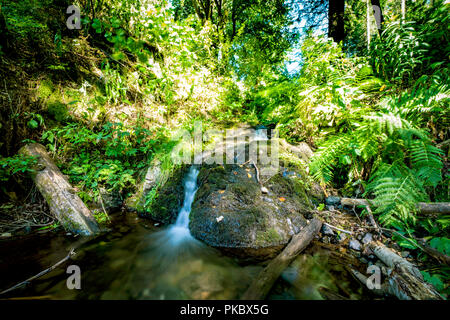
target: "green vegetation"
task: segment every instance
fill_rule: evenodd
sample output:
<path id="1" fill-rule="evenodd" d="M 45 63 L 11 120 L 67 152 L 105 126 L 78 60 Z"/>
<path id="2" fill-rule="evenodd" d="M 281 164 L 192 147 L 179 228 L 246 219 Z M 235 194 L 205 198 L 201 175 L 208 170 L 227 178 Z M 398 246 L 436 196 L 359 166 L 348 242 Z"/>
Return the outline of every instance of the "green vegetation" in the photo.
<path id="1" fill-rule="evenodd" d="M 66 26 L 68 1 L 5 0 L 0 3 L 0 106 L 0 174 L 2 202 L 16 201 L 11 192 L 23 193 L 32 187 L 24 174 L 34 172 L 35 159 L 17 157 L 16 152 L 26 143 L 34 141 L 44 144 L 86 204 L 98 200 L 103 189 L 124 199 L 136 192 L 149 164 L 158 158 L 162 164 L 162 181 L 171 181 L 172 176 L 185 168 L 171 162 L 169 155 L 176 142 L 170 138 L 176 129 L 184 128 L 192 132 L 194 121 L 201 120 L 205 128 L 222 129 L 241 124 L 277 127 L 280 137 L 293 144 L 306 141 L 315 151 L 309 165 L 288 152 L 282 151 L 282 162 L 308 176 L 306 181 L 337 190 L 340 195 L 368 199 L 378 224 L 397 231 L 409 240 L 393 236 L 400 246 L 412 250 L 420 261 L 432 263 L 431 257 L 420 250 L 417 238 L 426 239 L 432 248 L 449 255 L 450 216 L 424 217 L 417 212 L 418 202 L 450 202 L 449 146 L 450 132 L 449 29 L 450 5 L 442 1 L 408 0 L 405 18 L 401 18 L 398 0 L 381 1 L 384 22 L 378 29 L 372 16 L 370 24 L 371 40 L 368 46 L 365 4 L 357 0 L 347 0 L 342 25 L 344 33 L 329 32 L 336 40 L 319 33 L 314 21 L 307 19 L 305 30 L 293 29 L 293 22 L 301 13 L 291 1 L 235 0 L 206 1 L 194 0 L 110 0 L 74 1 L 81 9 L 81 30 L 69 30 Z M 142 206 L 149 215 L 159 214 L 171 219 L 179 199 L 173 193 L 180 192 L 173 184 L 163 189 L 160 183 L 147 194 Z M 425 279 L 448 295 L 449 267 L 438 266 L 424 272 Z M 301 47 L 301 64 L 294 73 L 286 67 L 292 49 Z M 293 178 L 294 191 L 305 196 L 307 187 Z M 254 196 L 248 187 L 236 185 L 244 198 Z M 260 235 L 275 239 L 278 235 L 274 229 Z M 308 0 L 321 10 L 325 2 Z M 104 223 L 109 218 L 102 213 L 96 218 Z M 168 203 L 167 207 L 159 205 L 161 199 Z"/>

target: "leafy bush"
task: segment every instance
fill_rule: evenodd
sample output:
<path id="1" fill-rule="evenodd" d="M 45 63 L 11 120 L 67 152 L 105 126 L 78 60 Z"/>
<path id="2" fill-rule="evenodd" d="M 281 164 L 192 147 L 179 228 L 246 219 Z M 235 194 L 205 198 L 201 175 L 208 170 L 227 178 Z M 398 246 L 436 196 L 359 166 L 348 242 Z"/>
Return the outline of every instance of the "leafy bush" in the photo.
<path id="1" fill-rule="evenodd" d="M 126 193 L 134 189 L 137 177 L 142 169 L 146 166 L 147 161 L 156 151 L 161 142 L 165 142 L 164 131 L 154 132 L 142 127 L 127 127 L 120 123 L 107 123 L 100 128 L 92 130 L 75 123 L 71 123 L 65 126 L 46 131 L 42 134 L 42 139 L 50 150 L 60 159 L 63 172 L 69 176 L 72 182 L 76 184 L 84 191 L 82 195 L 85 200 L 91 200 L 99 195 L 99 188 L 104 187 L 109 191 Z"/>
<path id="2" fill-rule="evenodd" d="M 16 155 L 12 157 L 0 157 L 0 181 L 7 181 L 14 175 L 20 173 L 24 174 L 25 173 L 30 173 L 34 172 L 34 167 L 37 163 L 36 158 L 32 157 L 27 157 Z"/>

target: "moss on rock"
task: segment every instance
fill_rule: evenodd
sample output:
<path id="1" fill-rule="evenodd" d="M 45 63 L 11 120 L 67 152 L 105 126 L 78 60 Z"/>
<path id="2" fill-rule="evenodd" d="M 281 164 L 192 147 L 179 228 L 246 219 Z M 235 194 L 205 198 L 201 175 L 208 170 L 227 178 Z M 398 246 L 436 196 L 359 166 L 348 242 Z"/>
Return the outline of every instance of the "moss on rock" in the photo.
<path id="1" fill-rule="evenodd" d="M 198 177 L 199 188 L 195 198 L 190 216 L 190 229 L 194 236 L 210 245 L 215 247 L 240 250 L 257 257 L 261 255 L 274 254 L 288 242 L 290 237 L 307 224 L 303 214 L 309 210 L 309 203 L 305 197 L 306 192 L 303 184 L 279 173 L 271 178 L 265 185 L 269 190 L 269 194 L 262 194 L 260 185 L 256 179 L 256 173 L 253 165 L 211 165 L 202 167 Z"/>

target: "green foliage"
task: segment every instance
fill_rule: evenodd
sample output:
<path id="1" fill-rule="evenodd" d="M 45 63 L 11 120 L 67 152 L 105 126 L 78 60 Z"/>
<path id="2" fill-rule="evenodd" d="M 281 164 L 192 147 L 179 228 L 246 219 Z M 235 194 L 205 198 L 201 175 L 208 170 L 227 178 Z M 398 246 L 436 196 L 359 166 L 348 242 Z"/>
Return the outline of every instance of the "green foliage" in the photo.
<path id="1" fill-rule="evenodd" d="M 104 77 L 105 91 L 106 96 L 110 103 L 117 103 L 122 101 L 126 101 L 127 91 L 127 87 L 119 71 L 112 68 L 108 62 L 102 69 Z"/>
<path id="2" fill-rule="evenodd" d="M 441 170 L 443 166 L 441 157 L 444 153 L 439 149 L 428 143 L 428 141 L 420 140 L 416 140 L 412 142 L 410 148 L 412 165 L 416 170 L 416 177 L 423 181 L 424 186 L 435 186 L 441 181 L 442 177 Z"/>
<path id="3" fill-rule="evenodd" d="M 429 243 L 429 245 L 442 253 L 446 255 L 450 255 L 450 239 L 445 237 L 434 237 Z"/>
<path id="4" fill-rule="evenodd" d="M 238 85 L 233 81 L 229 80 L 223 84 L 224 91 L 220 96 L 221 101 L 220 105 L 214 110 L 214 116 L 220 121 L 228 122 L 232 122 L 237 120 L 241 118 L 243 111 L 243 99 L 241 91 Z"/>
<path id="5" fill-rule="evenodd" d="M 46 24 L 41 19 L 44 8 L 48 6 L 51 1 L 23 0 L 25 1 L 2 1 L 1 6 L 1 12 L 5 19 L 7 32 L 20 39 L 23 40 L 31 38 L 36 39 L 42 31 L 46 29 Z"/>
<path id="6" fill-rule="evenodd" d="M 41 114 L 25 112 L 25 117 L 30 120 L 28 120 L 27 125 L 30 129 L 36 129 L 40 126 L 44 125 L 44 119 Z"/>
<path id="7" fill-rule="evenodd" d="M 385 79 L 402 84 L 407 82 L 414 74 L 422 64 L 426 56 L 427 49 L 429 46 L 416 30 L 414 22 L 407 22 L 403 23 L 396 21 L 387 26 L 381 38 L 373 43 L 372 52 L 373 61 L 371 61 L 375 68 L 376 72 L 384 77 Z"/>
<path id="8" fill-rule="evenodd" d="M 48 114 L 52 116 L 56 121 L 61 122 L 65 121 L 68 117 L 68 106 L 60 102 L 52 102 L 54 103 L 49 103 L 47 109 Z"/>
<path id="9" fill-rule="evenodd" d="M 331 137 L 323 143 L 313 158 L 310 167 L 312 175 L 315 179 L 324 183 L 331 183 L 334 170 L 339 167 L 348 166 L 348 178 L 349 182 L 362 178 L 358 174 L 363 168 L 364 164 L 374 164 L 371 169 L 374 169 L 366 189 L 366 195 L 371 195 L 375 197 L 374 202 L 377 208 L 376 213 L 380 214 L 380 220 L 387 225 L 397 224 L 401 222 L 414 221 L 415 204 L 427 198 L 424 187 L 434 187 L 442 180 L 442 151 L 431 144 L 426 131 L 417 127 L 397 114 L 385 110 L 384 112 L 372 113 L 353 123 L 352 130 Z M 404 164 L 410 162 L 410 167 Z"/>
<path id="10" fill-rule="evenodd" d="M 375 73 L 392 82 L 401 86 L 409 85 L 412 80 L 416 79 L 412 90 L 406 90 L 396 95 L 389 88 L 393 85 L 373 76 L 373 69 L 365 64 L 351 68 L 351 59 L 355 59 L 352 65 L 357 66 L 357 58 L 344 58 L 337 47 L 331 46 L 325 42 L 316 43 L 312 40 L 305 40 L 305 46 L 310 46 L 304 63 L 302 81 L 315 86 L 304 90 L 306 104 L 300 103 L 301 117 L 307 121 L 315 123 L 319 131 L 323 132 L 324 127 L 330 126 L 329 134 L 321 143 L 310 165 L 312 176 L 321 183 L 334 183 L 334 172 L 347 172 L 347 184 L 362 184 L 366 189 L 365 195 L 374 197 L 373 203 L 382 223 L 405 228 L 407 223 L 415 223 L 415 206 L 419 201 L 428 200 L 428 191 L 437 187 L 442 180 L 442 151 L 433 145 L 425 126 L 430 124 L 430 118 L 441 119 L 445 122 L 448 117 L 448 79 L 441 71 L 445 69 L 443 63 L 435 63 L 431 69 L 432 74 L 416 77 L 419 71 L 423 70 L 427 45 L 421 40 L 423 35 L 416 31 L 414 23 L 393 23 L 384 30 L 384 36 L 376 41 L 371 53 L 371 62 L 375 69 Z M 306 117 L 308 108 L 313 111 L 314 119 Z M 347 60 L 345 67 L 338 67 Z M 385 97 L 376 103 L 384 93 Z M 315 92 L 320 93 L 315 99 Z M 367 187 L 364 180 L 368 180 Z"/>
<path id="11" fill-rule="evenodd" d="M 7 181 L 14 175 L 19 174 L 34 173 L 34 167 L 37 163 L 37 159 L 33 157 L 27 157 L 20 155 L 16 155 L 12 157 L 0 157 L 0 181 Z"/>
<path id="12" fill-rule="evenodd" d="M 106 224 L 111 222 L 110 218 L 107 213 L 103 211 L 99 211 L 99 212 L 94 214 L 94 217 L 99 224 Z"/>
<path id="13" fill-rule="evenodd" d="M 409 85 L 421 75 L 428 72 L 436 66 L 436 63 L 444 63 L 442 67 L 448 66 L 448 57 L 450 50 L 448 35 L 449 17 L 449 5 L 443 5 L 438 1 L 433 8 L 423 3 L 424 11 L 420 16 L 420 21 L 411 21 L 402 22 L 398 20 L 390 22 L 383 31 L 382 37 L 376 38 L 372 45 L 370 55 L 370 60 L 376 71 L 383 78 L 403 86 Z M 417 13 L 418 5 L 415 9 Z M 414 14 L 414 10 L 409 9 Z"/>
<path id="14" fill-rule="evenodd" d="M 445 288 L 445 285 L 441 278 L 438 274 L 431 274 L 425 271 L 421 271 L 425 281 L 431 284 L 440 292 Z"/>
<path id="15" fill-rule="evenodd" d="M 415 223 L 415 215 L 416 209 L 415 207 L 418 202 L 426 200 L 427 196 L 423 187 L 422 182 L 417 176 L 416 172 L 403 165 L 395 163 L 394 164 L 381 166 L 372 176 L 370 182 L 367 186 L 367 192 L 372 194 L 375 198 L 372 202 L 377 208 L 375 213 L 379 215 L 379 219 L 382 224 L 389 225 L 402 226 L 402 223 Z"/>
<path id="16" fill-rule="evenodd" d="M 85 191 L 81 194 L 85 200 L 90 200 L 99 195 L 99 189 L 102 185 L 109 191 L 124 193 L 132 191 L 136 183 L 136 178 L 139 173 L 146 165 L 147 161 L 165 139 L 162 131 L 154 132 L 140 126 L 128 127 L 120 123 L 107 123 L 100 128 L 92 130 L 75 123 L 71 123 L 65 126 L 46 131 L 42 134 L 42 140 L 47 143 L 47 147 L 58 157 L 63 160 L 62 167 L 63 172 L 69 176 L 72 182 L 76 184 Z"/>

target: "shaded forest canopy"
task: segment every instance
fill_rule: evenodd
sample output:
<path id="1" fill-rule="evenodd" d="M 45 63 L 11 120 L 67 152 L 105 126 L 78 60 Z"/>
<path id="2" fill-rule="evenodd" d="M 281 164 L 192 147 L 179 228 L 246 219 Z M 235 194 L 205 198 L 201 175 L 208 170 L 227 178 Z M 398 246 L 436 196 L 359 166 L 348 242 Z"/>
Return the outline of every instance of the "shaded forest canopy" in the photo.
<path id="1" fill-rule="evenodd" d="M 294 0 L 79 0 L 27 0 L 19 1 L 1 0 L 0 15 L 0 201 L 0 223 L 9 224 L 18 204 L 42 202 L 28 175 L 35 170 L 35 158 L 17 156 L 17 151 L 27 143 L 38 142 L 44 145 L 85 204 L 100 201 L 103 193 L 110 193 L 122 201 L 135 192 L 150 163 L 158 159 L 168 173 L 179 169 L 168 156 L 174 145 L 170 135 L 176 127 L 193 131 L 194 121 L 202 121 L 204 130 L 211 128 L 229 128 L 243 123 L 253 126 L 261 125 L 279 130 L 281 137 L 293 145 L 304 141 L 315 151 L 308 168 L 311 178 L 332 194 L 369 199 L 376 221 L 384 227 L 393 228 L 409 239 L 395 237 L 399 245 L 415 251 L 419 260 L 432 259 L 418 249 L 417 238 L 425 238 L 433 248 L 446 255 L 450 255 L 450 216 L 424 217 L 417 212 L 417 204 L 423 202 L 450 202 L 449 149 L 450 145 L 449 18 L 450 5 L 440 0 L 428 1 Z M 427 279 L 442 293 L 448 294 L 449 270 L 447 265 L 425 273 Z M 71 4 L 81 7 L 81 29 L 68 29 L 66 10 Z M 294 47 L 301 47 L 301 65 L 296 72 L 288 72 L 286 63 Z"/>

